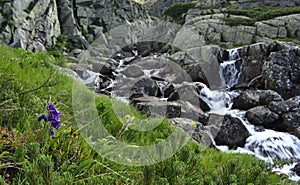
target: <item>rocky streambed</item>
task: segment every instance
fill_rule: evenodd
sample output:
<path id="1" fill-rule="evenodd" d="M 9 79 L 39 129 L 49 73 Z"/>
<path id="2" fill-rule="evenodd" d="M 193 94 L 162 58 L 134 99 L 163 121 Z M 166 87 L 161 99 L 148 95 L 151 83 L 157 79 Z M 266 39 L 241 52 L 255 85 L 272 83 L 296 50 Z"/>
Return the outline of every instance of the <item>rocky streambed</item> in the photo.
<path id="1" fill-rule="evenodd" d="M 193 139 L 224 151 L 248 153 L 268 162 L 273 163 L 275 159 L 290 160 L 290 163 L 282 168 L 273 170 L 289 175 L 292 180 L 299 180 L 300 139 L 300 47 L 282 42 L 273 42 L 271 43 L 260 43 L 229 50 L 225 50 L 217 46 L 201 46 L 184 51 L 165 46 L 154 49 L 148 44 L 140 43 L 122 48 L 109 57 L 85 57 L 84 62 L 80 62 L 76 70 L 79 75 L 90 88 L 96 91 L 122 100 L 133 105 L 142 113 L 150 117 L 165 116 L 171 119 L 173 123 L 189 133 Z"/>

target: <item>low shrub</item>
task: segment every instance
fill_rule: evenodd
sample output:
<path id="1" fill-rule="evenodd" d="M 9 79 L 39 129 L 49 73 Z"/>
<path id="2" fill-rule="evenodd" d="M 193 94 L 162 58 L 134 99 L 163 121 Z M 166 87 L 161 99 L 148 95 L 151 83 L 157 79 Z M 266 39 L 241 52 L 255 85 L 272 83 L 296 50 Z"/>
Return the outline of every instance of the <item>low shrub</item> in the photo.
<path id="1" fill-rule="evenodd" d="M 187 13 L 188 10 L 195 7 L 196 6 L 196 2 L 186 2 L 188 3 L 178 2 L 180 3 L 176 3 L 171 6 L 164 11 L 164 15 L 172 17 L 174 21 L 175 22 L 179 24 L 183 24 L 185 22 L 185 18 L 184 14 Z"/>

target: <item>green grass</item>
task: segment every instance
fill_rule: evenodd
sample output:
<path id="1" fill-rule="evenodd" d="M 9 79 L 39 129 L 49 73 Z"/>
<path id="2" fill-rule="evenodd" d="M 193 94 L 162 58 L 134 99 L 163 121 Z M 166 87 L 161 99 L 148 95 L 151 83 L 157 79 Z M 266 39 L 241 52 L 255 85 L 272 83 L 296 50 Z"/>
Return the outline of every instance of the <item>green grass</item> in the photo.
<path id="1" fill-rule="evenodd" d="M 300 46 L 300 38 L 279 38 L 277 39 L 274 40 L 277 41 L 289 42 L 297 45 Z"/>
<path id="2" fill-rule="evenodd" d="M 241 25 L 248 26 L 254 26 L 254 25 L 256 21 L 255 19 L 249 18 L 251 19 L 247 18 L 243 18 L 235 17 L 233 18 L 226 18 L 222 19 L 226 22 L 227 25 L 232 26 L 237 26 Z"/>
<path id="3" fill-rule="evenodd" d="M 224 12 L 227 13 L 235 15 L 241 15 L 246 16 L 255 20 L 258 21 L 266 20 L 275 18 L 276 17 L 288 15 L 293 14 L 300 13 L 300 6 L 292 7 L 288 7 L 284 8 L 272 7 L 267 6 L 263 7 L 259 7 L 242 9 L 229 9 Z"/>
<path id="4" fill-rule="evenodd" d="M 79 112 L 74 112 L 72 100 L 73 81 L 55 70 L 52 64 L 57 62 L 55 58 L 44 52 L 34 54 L 20 49 L 14 50 L 4 46 L 0 46 L 0 56 L 1 60 L 0 71 L 0 121 L 1 125 L 0 136 L 0 183 L 37 185 L 42 184 L 60 185 L 67 184 L 205 184 L 290 184 L 288 180 L 282 179 L 268 170 L 269 166 L 251 156 L 238 154 L 225 154 L 209 148 L 203 149 L 197 143 L 190 141 L 178 152 L 166 160 L 153 165 L 138 167 L 119 164 L 106 159 L 103 155 L 99 154 L 86 142 L 90 139 L 85 140 L 81 131 L 78 127 L 74 115 L 78 116 Z M 167 119 L 159 120 L 145 120 L 146 124 L 155 124 L 160 123 L 155 129 L 145 132 L 135 130 L 122 126 L 129 118 L 136 117 L 140 119 L 145 119 L 132 107 L 128 107 L 125 103 L 117 102 L 105 96 L 99 96 L 76 82 L 81 94 L 96 100 L 88 103 L 95 104 L 97 115 L 107 130 L 115 137 L 122 141 L 132 145 L 147 146 L 161 141 L 168 137 L 175 129 Z M 49 133 L 50 124 L 37 121 L 37 117 L 44 112 L 49 97 L 61 113 L 61 128 L 56 131 L 56 135 L 53 139 Z M 83 102 L 75 101 L 80 106 Z M 108 138 L 104 138 L 98 142 L 102 142 Z M 96 126 L 92 131 L 97 131 Z M 118 106 L 113 108 L 113 104 Z"/>
<path id="5" fill-rule="evenodd" d="M 166 15 L 172 17 L 174 22 L 178 24 L 184 24 L 185 20 L 185 16 L 183 16 L 188 10 L 195 7 L 196 6 L 196 2 L 186 2 L 188 3 L 178 2 L 180 3 L 176 3 L 171 6 L 164 11 L 164 15 Z"/>

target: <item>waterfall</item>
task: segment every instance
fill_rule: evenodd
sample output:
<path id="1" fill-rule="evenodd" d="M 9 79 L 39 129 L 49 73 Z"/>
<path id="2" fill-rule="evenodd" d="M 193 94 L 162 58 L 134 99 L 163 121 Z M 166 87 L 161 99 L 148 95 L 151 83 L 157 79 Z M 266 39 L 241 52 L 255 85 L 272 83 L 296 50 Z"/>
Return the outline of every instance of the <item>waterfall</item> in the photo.
<path id="1" fill-rule="evenodd" d="M 233 49 L 229 51 L 229 60 L 225 61 L 224 62 L 220 64 L 220 68 L 219 72 L 224 84 L 225 84 L 227 89 L 229 89 L 238 83 L 240 76 L 241 72 L 241 66 L 238 70 L 237 65 L 238 65 L 237 62 L 239 61 L 240 57 L 237 49 Z"/>
<path id="2" fill-rule="evenodd" d="M 248 121 L 245 115 L 246 111 L 232 109 L 232 104 L 234 97 L 238 96 L 238 93 L 227 91 L 212 91 L 203 84 L 201 84 L 201 88 L 199 91 L 201 98 L 209 105 L 211 109 L 210 113 L 216 113 L 222 115 L 228 114 L 239 119 L 240 119 L 251 135 L 251 136 L 247 138 L 245 146 L 232 151 L 226 150 L 226 146 L 217 146 L 211 134 L 209 134 L 215 147 L 224 152 L 243 153 L 253 155 L 262 160 L 268 163 L 274 164 L 274 159 L 287 160 L 291 163 L 282 166 L 274 168 L 272 171 L 288 175 L 291 180 L 299 181 L 300 177 L 290 170 L 300 161 L 300 140 L 296 137 L 290 134 L 267 129 L 258 129 Z M 220 70 L 224 78 L 224 83 L 228 89 L 238 83 L 240 72 L 236 66 L 236 62 L 239 57 L 237 50 L 231 50 L 229 60 L 224 62 L 220 65 Z"/>
<path id="3" fill-rule="evenodd" d="M 209 105 L 210 109 L 210 113 L 216 113 L 222 115 L 226 114 L 226 112 L 230 110 L 232 106 L 233 102 L 233 98 L 237 96 L 238 94 L 239 93 L 231 92 L 212 91 L 206 86 L 207 85 L 201 83 L 201 87 L 202 87 L 199 91 L 199 93 L 202 99 Z"/>

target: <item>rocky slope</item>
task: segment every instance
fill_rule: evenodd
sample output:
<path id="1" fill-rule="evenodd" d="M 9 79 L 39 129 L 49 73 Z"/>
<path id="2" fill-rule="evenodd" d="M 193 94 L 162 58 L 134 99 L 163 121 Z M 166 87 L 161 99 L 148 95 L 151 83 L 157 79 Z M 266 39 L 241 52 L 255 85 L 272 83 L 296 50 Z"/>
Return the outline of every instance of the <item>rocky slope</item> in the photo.
<path id="1" fill-rule="evenodd" d="M 215 44 L 222 45 L 228 48 L 238 45 L 245 45 L 259 42 L 268 41 L 273 39 L 288 38 L 288 37 L 295 38 L 299 38 L 300 34 L 300 23 L 299 14 L 295 14 L 277 17 L 273 19 L 261 21 L 254 22 L 253 25 L 245 25 L 241 24 L 232 26 L 228 24 L 225 19 L 229 20 L 231 18 L 240 18 L 244 19 L 249 22 L 251 21 L 248 17 L 229 14 L 230 13 L 226 13 L 226 9 L 222 10 L 213 10 L 214 12 L 209 11 L 205 10 L 201 11 L 197 10 L 190 10 L 186 17 L 186 21 L 185 26 L 191 27 L 195 32 L 200 34 L 205 40 L 207 44 Z"/>

